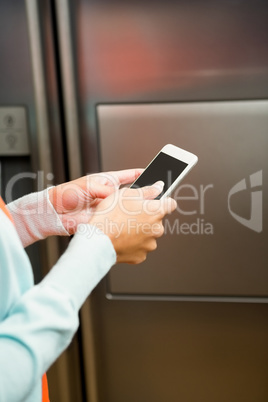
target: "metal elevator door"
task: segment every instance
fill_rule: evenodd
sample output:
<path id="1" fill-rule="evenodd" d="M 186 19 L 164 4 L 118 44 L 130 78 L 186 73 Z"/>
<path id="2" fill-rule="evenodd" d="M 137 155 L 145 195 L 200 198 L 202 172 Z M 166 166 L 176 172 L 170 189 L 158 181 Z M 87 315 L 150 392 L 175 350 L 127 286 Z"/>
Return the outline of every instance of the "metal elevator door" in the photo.
<path id="1" fill-rule="evenodd" d="M 201 160 L 184 183 L 200 183 L 201 173 L 204 184 L 213 176 L 215 193 L 207 191 L 208 210 L 215 225 L 214 246 L 210 248 L 205 237 L 192 235 L 179 237 L 176 253 L 183 255 L 184 267 L 176 271 L 174 259 L 170 262 L 165 238 L 160 240 L 157 252 L 161 254 L 158 260 L 154 255 L 148 257 L 148 264 L 143 272 L 142 267 L 114 267 L 110 275 L 98 287 L 90 298 L 91 324 L 82 320 L 85 367 L 85 383 L 90 401 L 107 402 L 197 402 L 241 402 L 266 401 L 268 397 L 267 378 L 268 353 L 267 342 L 268 329 L 267 316 L 267 304 L 223 302 L 216 303 L 205 301 L 180 301 L 179 297 L 164 297 L 169 287 L 171 296 L 181 295 L 182 290 L 189 295 L 208 295 L 234 296 L 254 294 L 255 279 L 260 285 L 259 297 L 267 295 L 265 246 L 267 235 L 265 217 L 260 247 L 262 251 L 244 259 L 245 271 L 237 265 L 250 250 L 250 237 L 258 244 L 258 234 L 240 224 L 227 212 L 228 193 L 235 184 L 245 178 L 249 187 L 249 176 L 262 168 L 264 184 L 266 175 L 267 123 L 262 113 L 263 131 L 259 133 L 258 110 L 252 119 L 245 111 L 245 119 L 236 107 L 236 101 L 265 101 L 268 96 L 268 10 L 266 1 L 223 2 L 201 1 L 117 1 L 112 3 L 107 1 L 82 0 L 74 6 L 73 26 L 76 49 L 78 99 L 84 172 L 132 167 L 139 163 L 145 166 L 164 143 L 175 138 L 178 146 L 187 145 L 189 150 L 200 152 Z M 217 129 L 217 103 L 225 102 L 230 105 L 233 100 L 235 109 L 230 108 L 224 124 L 228 132 L 220 132 L 221 118 Z M 176 107 L 182 119 L 172 114 L 169 125 L 161 125 L 162 104 Z M 95 365 L 89 363 L 93 357 L 87 351 L 87 334 L 93 326 L 95 343 Z M 234 233 L 243 232 L 249 241 L 232 243 Z M 207 104 L 208 112 L 205 118 L 196 114 L 199 104 Z M 234 211 L 249 218 L 248 203 L 241 210 L 232 204 Z M 237 164 L 227 152 L 228 144 L 234 147 L 232 155 L 238 157 Z M 267 213 L 265 183 L 263 193 L 264 217 Z M 150 107 L 159 106 L 159 114 L 150 114 Z M 208 174 L 213 152 L 215 168 Z M 92 396 L 92 380 L 96 380 L 96 392 Z M 184 209 L 190 211 L 193 206 L 189 200 Z M 261 156 L 261 166 L 257 166 L 259 148 Z M 254 270 L 264 272 L 263 281 Z M 253 171 L 247 166 L 247 159 L 254 165 Z M 214 203 L 218 196 L 219 211 Z M 225 201 L 220 199 L 225 190 Z M 211 119 L 208 111 L 211 102 Z M 163 266 L 166 254 L 168 263 Z M 242 131 L 245 123 L 247 134 Z M 136 158 L 140 145 L 142 150 Z M 250 156 L 251 146 L 254 157 Z"/>

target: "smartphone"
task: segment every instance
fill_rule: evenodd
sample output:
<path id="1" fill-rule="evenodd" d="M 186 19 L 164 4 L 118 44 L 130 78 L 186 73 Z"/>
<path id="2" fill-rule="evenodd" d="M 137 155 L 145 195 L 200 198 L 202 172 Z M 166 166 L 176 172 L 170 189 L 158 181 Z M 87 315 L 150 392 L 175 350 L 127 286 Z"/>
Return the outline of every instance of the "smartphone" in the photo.
<path id="1" fill-rule="evenodd" d="M 198 161 L 198 157 L 192 153 L 171 144 L 166 144 L 159 152 L 146 168 L 144 171 L 131 186 L 131 188 L 138 188 L 154 184 L 157 181 L 161 180 L 164 182 L 164 186 L 163 190 L 156 199 L 168 196 L 172 193 L 181 181 L 197 162 Z"/>

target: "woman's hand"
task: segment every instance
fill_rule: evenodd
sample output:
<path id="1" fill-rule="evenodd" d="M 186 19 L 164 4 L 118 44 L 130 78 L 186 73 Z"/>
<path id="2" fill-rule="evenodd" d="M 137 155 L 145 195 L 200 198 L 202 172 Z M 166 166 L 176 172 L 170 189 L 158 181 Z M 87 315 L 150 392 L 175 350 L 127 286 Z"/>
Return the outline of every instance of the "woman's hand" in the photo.
<path id="1" fill-rule="evenodd" d="M 161 192 L 163 188 L 163 182 L 156 183 L 152 186 L 136 189 L 123 188 L 119 190 L 120 186 L 134 182 L 144 169 L 132 169 L 113 172 L 101 173 L 85 176 L 73 181 L 49 189 L 49 199 L 69 234 L 75 233 L 80 223 L 89 223 L 96 226 L 110 238 L 117 254 L 117 262 L 123 262 L 136 264 L 145 260 L 148 253 L 157 247 L 157 240 L 164 232 L 162 220 L 167 213 L 171 213 L 176 207 L 176 202 L 170 198 L 159 200 L 154 200 Z"/>
<path id="2" fill-rule="evenodd" d="M 94 174 L 82 177 L 76 180 L 59 185 L 50 189 L 49 192 L 49 198 L 54 208 L 58 214 L 61 220 L 63 225 L 69 234 L 74 234 L 79 223 L 87 223 L 101 201 L 115 191 L 119 189 L 120 186 L 134 182 L 141 173 L 142 173 L 143 169 L 130 169 L 113 172 Z"/>
<path id="3" fill-rule="evenodd" d="M 164 234 L 164 229 L 162 220 L 166 214 L 175 210 L 177 204 L 174 199 L 168 198 L 157 200 L 154 199 L 161 193 L 163 187 L 160 183 L 156 183 L 155 185 L 138 189 L 122 189 L 114 193 L 101 202 L 97 207 L 94 214 L 88 223 L 95 225 L 110 237 L 117 254 L 117 262 L 121 262 L 137 264 L 145 260 L 148 252 L 155 250 L 157 246 L 157 239 Z"/>

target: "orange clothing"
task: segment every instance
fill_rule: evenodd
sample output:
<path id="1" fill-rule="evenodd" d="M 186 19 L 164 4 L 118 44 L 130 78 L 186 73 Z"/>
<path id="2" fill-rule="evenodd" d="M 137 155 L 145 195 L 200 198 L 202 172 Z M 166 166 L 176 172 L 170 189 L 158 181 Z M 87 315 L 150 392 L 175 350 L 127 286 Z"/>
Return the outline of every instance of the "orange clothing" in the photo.
<path id="1" fill-rule="evenodd" d="M 49 402 L 49 397 L 48 388 L 47 377 L 45 373 L 42 378 L 42 402 Z"/>
<path id="2" fill-rule="evenodd" d="M 7 215 L 9 219 L 13 222 L 13 220 L 7 208 L 6 207 L 4 202 L 0 196 L 0 209 Z"/>

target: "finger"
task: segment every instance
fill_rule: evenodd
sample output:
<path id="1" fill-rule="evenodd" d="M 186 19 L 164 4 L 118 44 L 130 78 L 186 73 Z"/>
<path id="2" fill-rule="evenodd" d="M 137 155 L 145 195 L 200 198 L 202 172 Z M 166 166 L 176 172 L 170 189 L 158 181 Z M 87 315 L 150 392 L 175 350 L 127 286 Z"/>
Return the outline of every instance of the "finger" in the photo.
<path id="1" fill-rule="evenodd" d="M 152 229 L 153 235 L 157 238 L 161 237 L 164 233 L 164 227 L 162 221 L 161 221 L 157 223 L 155 223 L 153 224 Z"/>
<path id="2" fill-rule="evenodd" d="M 143 211 L 149 215 L 154 217 L 157 216 L 161 219 L 167 214 L 171 213 L 176 209 L 177 205 L 176 201 L 174 199 L 167 197 L 168 198 L 163 198 L 159 200 L 146 200 L 143 205 Z"/>
<path id="3" fill-rule="evenodd" d="M 156 198 L 162 191 L 164 186 L 164 182 L 163 181 L 159 181 L 150 186 L 146 186 L 141 188 L 142 193 L 145 200 L 152 200 Z"/>
<path id="4" fill-rule="evenodd" d="M 100 184 L 97 180 L 95 183 L 95 181 L 91 183 L 90 189 L 91 197 L 94 199 L 103 199 L 114 193 L 115 189 L 116 188 L 111 186 Z"/>
<path id="5" fill-rule="evenodd" d="M 107 173 L 111 175 L 116 179 L 116 180 L 119 185 L 128 184 L 133 183 L 140 175 L 144 170 L 145 169 L 125 169 L 127 170 L 123 170 L 112 172 Z"/>
<path id="6" fill-rule="evenodd" d="M 127 200 L 137 200 L 135 201 L 141 200 L 139 201 L 146 200 L 154 200 L 161 192 L 163 190 L 164 182 L 160 181 L 157 182 L 151 186 L 147 186 L 140 188 L 124 188 L 120 190 L 121 196 L 122 199 Z"/>
<path id="7" fill-rule="evenodd" d="M 168 197 L 160 200 L 161 204 L 160 213 L 164 214 L 162 215 L 164 216 L 173 212 L 177 207 L 177 202 L 172 198 Z"/>
<path id="8" fill-rule="evenodd" d="M 124 192 L 124 197 L 129 197 L 133 199 L 148 200 L 152 200 L 156 198 L 162 191 L 164 186 L 164 182 L 162 181 L 158 181 L 152 185 L 139 188 L 125 188 L 120 190 Z"/>
<path id="9" fill-rule="evenodd" d="M 121 190 L 124 190 L 124 196 L 128 197 L 132 197 L 135 199 L 148 200 L 152 200 L 156 198 L 162 191 L 164 186 L 164 182 L 163 181 L 159 181 L 150 186 L 146 186 L 139 188 L 126 188 Z"/>
<path id="10" fill-rule="evenodd" d="M 147 253 L 156 250 L 157 246 L 157 242 L 155 238 L 151 238 L 149 242 L 147 242 L 145 246 L 145 250 Z"/>
<path id="11" fill-rule="evenodd" d="M 102 172 L 91 175 L 89 175 L 88 178 L 89 183 L 91 183 L 93 180 L 95 184 L 97 181 L 99 184 L 109 186 L 114 188 L 112 189 L 118 189 L 120 185 L 116 176 L 112 174 L 114 172 L 107 172 L 103 173 Z"/>
<path id="12" fill-rule="evenodd" d="M 140 175 L 144 170 L 145 169 L 129 169 L 125 170 L 106 172 L 102 172 L 91 175 L 88 176 L 89 180 L 94 179 L 94 181 L 98 181 L 101 184 L 111 186 L 117 189 L 122 185 L 125 184 L 129 184 L 134 182 Z"/>

